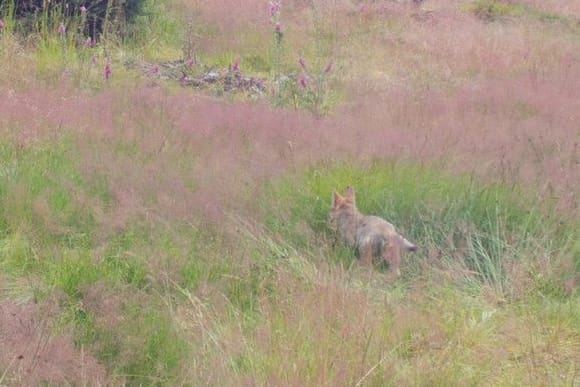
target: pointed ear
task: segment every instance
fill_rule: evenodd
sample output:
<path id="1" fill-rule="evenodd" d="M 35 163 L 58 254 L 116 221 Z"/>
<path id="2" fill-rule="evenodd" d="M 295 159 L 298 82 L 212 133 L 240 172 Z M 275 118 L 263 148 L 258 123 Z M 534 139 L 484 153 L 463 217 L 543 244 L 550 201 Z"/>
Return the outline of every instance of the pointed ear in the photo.
<path id="1" fill-rule="evenodd" d="M 345 198 L 349 200 L 354 204 L 356 200 L 354 188 L 350 185 L 346 187 L 345 194 Z"/>
<path id="2" fill-rule="evenodd" d="M 343 202 L 344 201 L 344 197 L 342 197 L 335 189 L 333 192 L 332 203 L 332 207 L 335 208 L 339 207 Z"/>

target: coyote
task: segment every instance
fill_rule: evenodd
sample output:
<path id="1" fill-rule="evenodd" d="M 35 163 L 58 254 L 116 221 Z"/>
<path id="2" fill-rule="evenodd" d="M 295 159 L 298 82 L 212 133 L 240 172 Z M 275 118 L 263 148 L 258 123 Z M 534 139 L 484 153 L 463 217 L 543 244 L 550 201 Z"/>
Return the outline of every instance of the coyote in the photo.
<path id="1" fill-rule="evenodd" d="M 378 260 L 385 260 L 396 276 L 400 276 L 401 254 L 403 250 L 410 251 L 417 251 L 417 246 L 410 242 L 398 233 L 393 225 L 378 216 L 366 216 L 357 211 L 354 188 L 347 185 L 344 196 L 334 190 L 329 219 L 330 226 L 346 244 L 354 248 L 359 259 L 366 265 L 372 265 L 374 258 Z"/>

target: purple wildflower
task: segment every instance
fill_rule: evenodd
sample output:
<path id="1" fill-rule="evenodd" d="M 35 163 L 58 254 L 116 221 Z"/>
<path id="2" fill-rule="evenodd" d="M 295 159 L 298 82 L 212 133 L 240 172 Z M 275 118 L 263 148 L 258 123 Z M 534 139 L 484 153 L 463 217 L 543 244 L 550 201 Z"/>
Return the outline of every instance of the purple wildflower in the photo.
<path id="1" fill-rule="evenodd" d="M 83 16 L 86 15 L 87 11 L 87 9 L 84 5 L 80 7 L 81 16 L 82 14 Z"/>
<path id="2" fill-rule="evenodd" d="M 301 76 L 299 80 L 300 85 L 302 88 L 306 88 L 308 84 L 308 81 L 306 77 L 305 76 Z"/>
<path id="3" fill-rule="evenodd" d="M 193 66 L 194 62 L 193 58 L 189 58 L 186 63 L 187 67 L 191 69 Z"/>
<path id="4" fill-rule="evenodd" d="M 275 30 L 277 34 L 281 34 L 282 32 L 282 26 L 280 22 L 276 22 L 275 26 Z"/>
<path id="5" fill-rule="evenodd" d="M 5 26 L 5 24 L 3 20 L 1 18 L 0 21 L 0 30 L 2 30 Z"/>
<path id="6" fill-rule="evenodd" d="M 187 86 L 189 82 L 189 77 L 184 73 L 183 73 L 179 80 L 180 81 L 180 85 L 183 87 Z"/>
<path id="7" fill-rule="evenodd" d="M 280 9 L 280 5 L 278 2 L 270 1 L 269 6 L 270 4 L 270 15 L 273 17 L 279 13 Z"/>
<path id="8" fill-rule="evenodd" d="M 104 74 L 105 76 L 105 80 L 109 80 L 111 76 L 112 72 L 111 66 L 109 61 L 107 61 L 105 67 Z"/>
<path id="9" fill-rule="evenodd" d="M 66 32 L 66 25 L 65 27 L 64 23 L 61 23 L 58 28 L 58 32 L 60 35 L 64 35 Z"/>
<path id="10" fill-rule="evenodd" d="M 324 70 L 324 74 L 328 74 L 332 71 L 333 65 L 332 61 L 331 63 L 330 61 L 325 68 Z"/>

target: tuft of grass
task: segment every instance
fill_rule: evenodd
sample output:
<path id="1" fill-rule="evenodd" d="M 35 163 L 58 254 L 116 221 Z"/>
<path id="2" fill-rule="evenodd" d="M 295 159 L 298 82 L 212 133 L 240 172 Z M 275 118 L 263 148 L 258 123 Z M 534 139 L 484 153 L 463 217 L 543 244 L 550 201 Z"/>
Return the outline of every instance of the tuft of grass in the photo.
<path id="1" fill-rule="evenodd" d="M 478 17 L 486 21 L 493 21 L 510 16 L 518 16 L 524 13 L 525 8 L 520 5 L 508 1 L 498 0 L 477 0 L 467 5 L 467 8 Z"/>
<path id="2" fill-rule="evenodd" d="M 474 14 L 482 20 L 490 22 L 500 20 L 509 17 L 525 17 L 545 23 L 563 26 L 568 31 L 576 34 L 580 31 L 578 22 L 578 18 L 572 16 L 568 16 L 543 10 L 536 7 L 525 4 L 502 0 L 477 0 L 465 5 L 466 9 Z"/>
<path id="3" fill-rule="evenodd" d="M 173 9 L 171 2 L 167 1 L 156 1 L 148 0 L 143 3 L 139 15 L 135 17 L 134 23 L 127 26 L 127 32 L 124 38 L 124 46 L 134 49 L 142 55 L 147 60 L 160 61 L 169 60 L 173 60 L 181 55 L 182 47 L 183 26 L 178 22 L 177 11 Z"/>

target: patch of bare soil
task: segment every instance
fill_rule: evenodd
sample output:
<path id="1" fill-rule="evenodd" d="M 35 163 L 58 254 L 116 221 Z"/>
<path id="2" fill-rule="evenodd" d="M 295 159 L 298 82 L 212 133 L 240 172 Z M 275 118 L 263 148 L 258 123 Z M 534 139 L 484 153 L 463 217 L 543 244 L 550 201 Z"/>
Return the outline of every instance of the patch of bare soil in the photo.
<path id="1" fill-rule="evenodd" d="M 95 358 L 82 349 L 76 348 L 71 337 L 66 335 L 54 335 L 51 325 L 52 318 L 56 313 L 58 306 L 53 302 L 42 304 L 18 304 L 13 301 L 8 300 L 0 302 L 0 385 L 15 386 L 33 386 L 42 384 L 73 385 L 96 385 L 105 384 L 106 374 L 104 367 L 99 364 Z"/>

